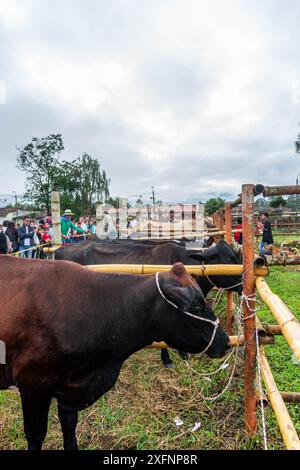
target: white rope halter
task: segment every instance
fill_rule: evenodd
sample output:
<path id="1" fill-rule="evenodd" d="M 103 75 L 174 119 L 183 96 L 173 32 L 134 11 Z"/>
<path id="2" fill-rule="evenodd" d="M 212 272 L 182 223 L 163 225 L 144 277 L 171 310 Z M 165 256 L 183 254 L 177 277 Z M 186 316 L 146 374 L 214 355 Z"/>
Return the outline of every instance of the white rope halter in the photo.
<path id="1" fill-rule="evenodd" d="M 205 348 L 201 353 L 201 354 L 207 351 L 211 346 L 215 338 L 216 332 L 219 326 L 220 322 L 218 318 L 214 321 L 206 318 L 195 315 L 187 311 L 183 311 L 184 314 L 189 316 L 195 319 L 203 321 L 212 324 L 214 328 L 214 330 L 210 340 L 208 344 Z M 159 292 L 162 298 L 168 303 L 178 310 L 180 310 L 178 306 L 174 303 L 168 299 L 167 299 L 163 293 L 159 283 L 159 272 L 157 272 L 156 275 L 156 285 Z"/>

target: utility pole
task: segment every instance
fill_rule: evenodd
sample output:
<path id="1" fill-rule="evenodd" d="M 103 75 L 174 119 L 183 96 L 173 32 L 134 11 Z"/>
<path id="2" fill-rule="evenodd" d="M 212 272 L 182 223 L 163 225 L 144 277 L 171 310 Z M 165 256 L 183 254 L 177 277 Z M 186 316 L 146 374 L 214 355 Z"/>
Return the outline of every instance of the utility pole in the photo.
<path id="1" fill-rule="evenodd" d="M 18 205 L 17 194 L 14 190 L 13 192 L 15 197 L 15 201 L 16 215 L 16 222 L 18 225 L 19 221 L 18 210 Z"/>
<path id="2" fill-rule="evenodd" d="M 154 188 L 155 187 L 151 186 L 152 190 L 152 197 L 151 198 L 153 202 L 153 205 L 155 205 L 155 197 Z"/>

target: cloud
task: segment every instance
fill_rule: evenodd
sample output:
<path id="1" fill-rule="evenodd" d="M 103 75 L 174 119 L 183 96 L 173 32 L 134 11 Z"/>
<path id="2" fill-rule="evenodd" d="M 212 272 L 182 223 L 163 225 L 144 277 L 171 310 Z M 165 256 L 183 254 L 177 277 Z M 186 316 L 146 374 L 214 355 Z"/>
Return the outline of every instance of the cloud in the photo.
<path id="1" fill-rule="evenodd" d="M 6 105 L 0 105 L 0 192 L 8 192 L 22 187 L 25 177 L 15 168 L 16 146 L 27 143 L 32 137 L 57 132 L 63 133 L 65 148 L 64 158 L 73 158 L 85 151 L 99 159 L 112 181 L 111 189 L 114 195 L 150 193 L 150 186 L 155 185 L 158 198 L 167 201 L 196 201 L 224 193 L 233 198 L 240 191 L 241 183 L 293 184 L 300 165 L 294 152 L 293 143 L 297 136 L 300 117 L 300 65 L 298 59 L 299 30 L 298 25 L 300 6 L 296 0 L 285 2 L 233 0 L 225 2 L 215 0 L 196 2 L 192 0 L 129 0 L 90 0 L 88 4 L 82 0 L 51 1 L 45 0 L 0 0 L 0 79 L 6 84 Z"/>

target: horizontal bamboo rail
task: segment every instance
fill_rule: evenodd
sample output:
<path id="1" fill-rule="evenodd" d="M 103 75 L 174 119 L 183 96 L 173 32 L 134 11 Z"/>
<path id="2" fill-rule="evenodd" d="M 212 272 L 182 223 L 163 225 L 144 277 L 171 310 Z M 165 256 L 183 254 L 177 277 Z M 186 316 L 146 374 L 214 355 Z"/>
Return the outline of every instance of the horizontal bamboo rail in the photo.
<path id="1" fill-rule="evenodd" d="M 298 392 L 281 392 L 282 399 L 286 402 L 291 403 L 300 403 L 300 393 Z"/>
<path id="2" fill-rule="evenodd" d="M 280 326 L 278 325 L 264 324 L 263 326 L 267 334 L 272 335 L 282 335 L 282 332 Z"/>
<path id="3" fill-rule="evenodd" d="M 284 402 L 280 392 L 279 391 L 274 380 L 270 367 L 262 347 L 260 347 L 261 368 L 263 377 L 271 404 L 275 413 L 278 424 L 285 444 L 288 450 L 300 450 L 300 441 L 294 426 Z"/>
<path id="4" fill-rule="evenodd" d="M 300 185 L 294 185 L 289 186 L 265 186 L 263 190 L 263 196 L 265 197 L 269 197 L 281 195 L 291 195 L 300 194 Z"/>
<path id="5" fill-rule="evenodd" d="M 258 277 L 256 280 L 256 286 L 259 294 L 262 299 L 269 308 L 273 314 L 277 321 L 281 329 L 283 335 L 286 339 L 297 359 L 300 360 L 300 324 L 299 322 L 281 299 L 275 294 L 271 290 L 267 284 L 264 278 Z"/>
<path id="6" fill-rule="evenodd" d="M 56 246 L 43 248 L 43 252 L 46 253 L 55 253 L 56 250 L 60 248 L 61 248 L 60 244 L 59 246 Z"/>
<path id="7" fill-rule="evenodd" d="M 229 339 L 232 347 L 236 347 L 237 345 L 241 346 L 244 345 L 245 339 L 244 340 L 244 335 L 232 335 L 234 336 L 229 336 Z M 146 346 L 146 348 L 155 349 L 165 349 L 169 347 L 166 343 L 162 341 L 163 342 L 154 342 L 150 345 Z M 258 342 L 262 345 L 269 345 L 274 344 L 274 337 L 270 336 L 266 336 L 264 337 L 260 337 Z"/>
<path id="8" fill-rule="evenodd" d="M 153 265 L 131 264 L 100 264 L 98 265 L 86 265 L 86 268 L 98 272 L 109 272 L 137 274 L 152 274 L 158 272 L 168 272 L 172 269 L 172 265 Z M 185 265 L 185 269 L 191 274 L 195 274 L 199 276 L 228 275 L 241 275 L 243 271 L 243 265 L 224 265 L 220 264 L 218 265 Z M 255 274 L 258 276 L 268 276 L 268 267 L 255 267 Z"/>
<path id="9" fill-rule="evenodd" d="M 267 262 L 268 266 L 281 266 L 296 265 L 300 265 L 300 256 L 290 257 L 280 257 L 280 254 L 279 257 L 277 257 Z"/>

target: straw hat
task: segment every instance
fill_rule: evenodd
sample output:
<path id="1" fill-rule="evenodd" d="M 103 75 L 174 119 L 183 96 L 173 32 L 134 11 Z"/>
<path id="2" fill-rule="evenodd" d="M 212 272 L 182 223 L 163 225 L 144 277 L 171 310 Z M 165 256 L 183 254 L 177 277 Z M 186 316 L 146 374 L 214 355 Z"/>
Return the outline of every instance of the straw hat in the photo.
<path id="1" fill-rule="evenodd" d="M 68 215 L 73 216 L 74 215 L 70 209 L 66 209 L 63 215 L 64 216 L 70 216 Z"/>

